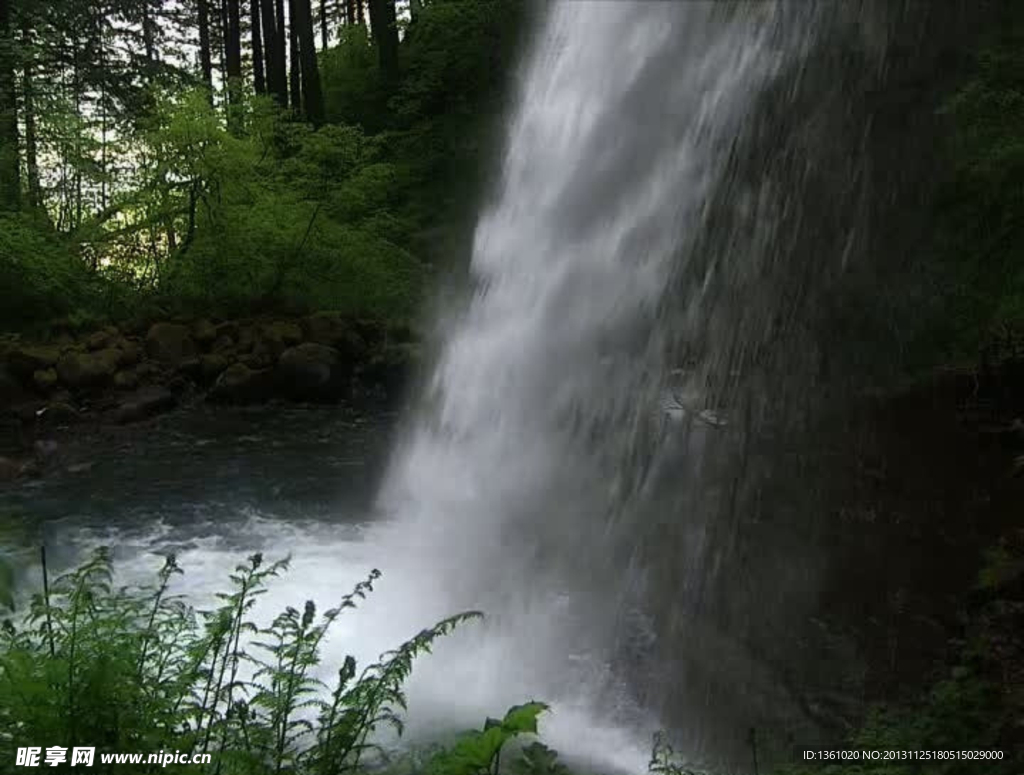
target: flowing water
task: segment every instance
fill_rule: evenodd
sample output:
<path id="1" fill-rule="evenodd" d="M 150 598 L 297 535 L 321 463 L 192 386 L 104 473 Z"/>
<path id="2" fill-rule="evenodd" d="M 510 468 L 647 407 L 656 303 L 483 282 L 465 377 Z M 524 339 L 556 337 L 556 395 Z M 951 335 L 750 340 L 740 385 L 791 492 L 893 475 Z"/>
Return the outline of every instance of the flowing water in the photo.
<path id="1" fill-rule="evenodd" d="M 709 624 L 704 607 L 722 592 L 723 559 L 736 540 L 717 518 L 746 459 L 745 435 L 721 441 L 749 410 L 753 379 L 741 378 L 746 394 L 721 388 L 782 341 L 784 328 L 770 323 L 793 312 L 773 276 L 803 186 L 821 159 L 787 157 L 786 175 L 768 163 L 743 163 L 753 146 L 772 156 L 766 118 L 797 103 L 806 60 L 842 8 L 808 3 L 565 2 L 547 5 L 521 75 L 496 191 L 482 210 L 475 236 L 466 305 L 439 321 L 439 358 L 379 477 L 383 434 L 320 411 L 280 415 L 247 443 L 229 414 L 201 415 L 122 453 L 100 447 L 95 471 L 44 483 L 24 497 L 48 521 L 51 545 L 113 543 L 130 574 L 157 567 L 153 552 L 177 549 L 189 591 L 201 601 L 226 575 L 228 565 L 252 551 L 294 558 L 292 571 L 263 602 L 265 613 L 311 596 L 326 607 L 375 566 L 385 574 L 370 602 L 343 622 L 326 647 L 329 670 L 349 651 L 364 661 L 457 610 L 481 609 L 488 618 L 451 637 L 419 665 L 410 686 L 411 736 L 473 725 L 531 697 L 554 705 L 543 732 L 551 746 L 611 770 L 643 771 L 651 732 L 666 721 L 702 755 L 716 745 L 694 730 L 738 719 L 692 701 L 702 662 L 736 677 L 735 694 L 778 695 L 772 670 Z M 796 574 L 801 549 L 788 546 L 764 553 L 778 584 L 773 611 L 790 589 L 813 583 L 812 573 Z M 837 224 L 820 270 L 846 263 L 855 245 L 850 224 Z M 816 138 L 831 125 L 815 126 L 813 110 L 794 124 Z"/>

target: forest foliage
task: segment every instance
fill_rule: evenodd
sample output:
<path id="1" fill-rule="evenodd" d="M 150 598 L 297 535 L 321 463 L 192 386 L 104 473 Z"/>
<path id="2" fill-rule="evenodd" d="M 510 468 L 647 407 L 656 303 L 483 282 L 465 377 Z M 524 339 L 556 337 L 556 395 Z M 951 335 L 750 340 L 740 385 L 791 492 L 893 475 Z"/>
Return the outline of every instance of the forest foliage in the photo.
<path id="1" fill-rule="evenodd" d="M 0 324 L 13 328 L 63 316 L 74 320 L 202 311 L 241 315 L 254 309 L 296 312 L 327 308 L 372 315 L 405 315 L 419 296 L 431 267 L 427 244 L 458 228 L 459 204 L 479 183 L 482 157 L 508 81 L 524 8 L 511 0 L 430 0 L 405 4 L 389 0 L 250 0 L 185 0 L 109 0 L 105 2 L 1 0 L 0 16 Z"/>
<path id="2" fill-rule="evenodd" d="M 936 118 L 948 127 L 945 171 L 931 218 L 933 237 L 921 259 L 928 269 L 921 274 L 931 282 L 929 314 L 919 315 L 917 344 L 926 352 L 941 352 L 945 359 L 970 364 L 977 362 L 980 352 L 989 351 L 987 358 L 1019 357 L 1024 334 L 1024 136 L 1020 132 L 1024 119 L 1024 16 L 1019 5 L 1008 4 L 971 53 L 955 91 L 945 99 Z"/>

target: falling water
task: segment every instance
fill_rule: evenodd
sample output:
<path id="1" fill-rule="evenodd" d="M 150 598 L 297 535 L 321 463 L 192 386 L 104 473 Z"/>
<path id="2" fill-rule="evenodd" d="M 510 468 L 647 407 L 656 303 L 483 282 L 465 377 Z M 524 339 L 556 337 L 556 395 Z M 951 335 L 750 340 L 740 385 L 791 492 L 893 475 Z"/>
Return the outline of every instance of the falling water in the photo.
<path id="1" fill-rule="evenodd" d="M 668 378 L 670 349 L 660 321 L 672 279 L 684 271 L 707 227 L 709 198 L 728 182 L 735 143 L 759 98 L 784 68 L 806 55 L 814 14 L 771 4 L 568 2 L 551 5 L 526 67 L 495 196 L 478 221 L 472 256 L 473 295 L 465 309 L 443 321 L 443 345 L 420 413 L 395 457 L 381 500 L 393 520 L 384 557 L 406 577 L 386 602 L 423 618 L 469 608 L 487 611 L 489 624 L 446 645 L 414 687 L 413 699 L 428 697 L 443 718 L 465 713 L 467 720 L 533 696 L 555 703 L 551 726 L 555 747 L 584 748 L 628 767 L 642 766 L 643 740 L 609 736 L 608 729 L 639 722 L 641 715 L 618 690 L 614 660 L 635 579 L 617 525 L 627 522 L 657 440 L 650 432 Z M 632 635 L 643 632 L 642 616 L 628 624 Z"/>

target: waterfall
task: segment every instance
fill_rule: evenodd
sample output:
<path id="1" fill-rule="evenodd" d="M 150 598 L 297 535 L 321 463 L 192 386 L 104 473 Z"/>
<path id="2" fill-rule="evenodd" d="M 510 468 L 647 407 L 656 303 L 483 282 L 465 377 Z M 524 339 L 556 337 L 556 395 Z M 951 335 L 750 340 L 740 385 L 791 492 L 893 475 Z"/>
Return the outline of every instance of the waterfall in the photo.
<path id="1" fill-rule="evenodd" d="M 802 60 L 813 38 L 815 12 L 799 4 L 684 2 L 566 2 L 550 4 L 524 70 L 496 191 L 480 217 L 473 242 L 470 301 L 441 321 L 443 343 L 422 406 L 398 449 L 381 495 L 382 509 L 392 517 L 385 559 L 402 567 L 406 583 L 388 601 L 423 619 L 465 609 L 482 609 L 489 623 L 444 645 L 427 677 L 414 679 L 414 697 L 430 696 L 442 717 L 465 710 L 467 720 L 532 697 L 553 702 L 557 744 L 597 749 L 635 766 L 644 755 L 607 732 L 641 711 L 618 690 L 614 653 L 626 639 L 643 637 L 643 614 L 630 609 L 630 597 L 642 596 L 642 576 L 622 538 L 659 445 L 658 423 L 679 327 L 666 334 L 668 291 L 684 276 L 700 275 L 688 314 L 695 317 L 720 268 L 700 253 L 713 216 L 709 202 L 734 181 L 736 145 L 757 104 L 784 69 Z"/>

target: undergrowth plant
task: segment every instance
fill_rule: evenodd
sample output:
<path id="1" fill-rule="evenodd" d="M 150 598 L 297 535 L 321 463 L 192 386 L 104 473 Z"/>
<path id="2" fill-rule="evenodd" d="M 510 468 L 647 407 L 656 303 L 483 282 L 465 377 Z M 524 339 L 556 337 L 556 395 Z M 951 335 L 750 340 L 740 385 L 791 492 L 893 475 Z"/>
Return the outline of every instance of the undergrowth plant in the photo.
<path id="1" fill-rule="evenodd" d="M 358 671 L 354 658 L 345 658 L 331 687 L 314 677 L 322 642 L 335 619 L 366 597 L 381 574 L 374 570 L 331 608 L 319 614 L 312 600 L 300 610 L 289 607 L 263 628 L 252 619 L 253 609 L 272 579 L 287 570 L 288 560 L 268 563 L 257 553 L 231 573 L 229 591 L 218 594 L 212 610 L 197 610 L 170 589 L 172 578 L 182 572 L 174 556 L 168 556 L 153 585 L 141 589 L 114 586 L 110 553 L 102 548 L 82 565 L 56 579 L 32 599 L 28 613 L 19 621 L 5 619 L 0 636 L 0 762 L 14 763 L 17 747 L 94 746 L 99 752 L 173 752 L 211 755 L 208 765 L 180 765 L 180 769 L 229 775 L 261 775 L 265 773 L 304 773 L 330 775 L 355 771 L 383 760 L 384 752 L 375 742 L 374 731 L 387 726 L 401 733 L 406 699 L 402 688 L 418 655 L 429 652 L 435 640 L 481 614 L 471 611 L 442 620 Z M 527 717 L 535 718 L 544 706 L 530 705 L 509 714 L 502 741 L 531 727 Z M 165 770 L 158 763 L 133 766 L 133 773 Z M 469 774 L 477 770 L 447 767 L 444 772 Z M 94 772 L 104 771 L 97 755 Z"/>
<path id="2" fill-rule="evenodd" d="M 49 582 L 44 569 L 44 584 L 20 618 L 13 616 L 13 595 L 0 602 L 11 616 L 0 622 L 0 772 L 15 765 L 18 748 L 95 747 L 96 755 L 89 773 L 128 772 L 124 764 L 102 762 L 102 753 L 172 753 L 188 759 L 202 753 L 205 763 L 131 763 L 131 773 L 186 772 L 213 775 L 334 775 L 371 772 L 400 775 L 573 775 L 556 752 L 537 740 L 521 743 L 538 732 L 538 719 L 549 707 L 538 701 L 511 707 L 502 719 L 488 718 L 482 727 L 460 735 L 447 747 L 436 746 L 396 753 L 384 749 L 376 732 L 387 730 L 402 735 L 406 697 L 403 689 L 417 656 L 428 653 L 436 640 L 482 615 L 474 610 L 445 618 L 359 670 L 354 657 L 346 656 L 329 685 L 318 678 L 323 640 L 335 621 L 366 598 L 381 574 L 376 569 L 323 613 L 310 600 L 300 609 L 288 606 L 265 627 L 253 620 L 254 608 L 272 580 L 288 570 L 288 559 L 267 563 L 261 554 L 251 555 L 229 575 L 229 586 L 209 609 L 197 609 L 172 589 L 172 580 L 183 572 L 174 555 L 167 556 L 153 583 L 142 587 L 116 586 L 110 552 L 100 548 L 81 565 Z M 688 775 L 661 736 L 656 736 L 650 771 L 658 775 Z M 80 772 L 68 759 L 46 771 Z"/>

